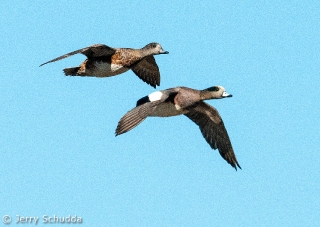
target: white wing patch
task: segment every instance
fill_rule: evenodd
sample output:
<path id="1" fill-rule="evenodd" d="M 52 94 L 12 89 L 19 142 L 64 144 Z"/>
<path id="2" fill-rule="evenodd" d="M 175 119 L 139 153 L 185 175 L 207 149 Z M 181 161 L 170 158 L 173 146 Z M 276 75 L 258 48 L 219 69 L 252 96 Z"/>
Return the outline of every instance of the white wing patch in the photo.
<path id="1" fill-rule="evenodd" d="M 162 93 L 161 91 L 158 91 L 154 92 L 148 95 L 149 99 L 151 102 L 156 101 L 161 99 L 163 94 Z"/>

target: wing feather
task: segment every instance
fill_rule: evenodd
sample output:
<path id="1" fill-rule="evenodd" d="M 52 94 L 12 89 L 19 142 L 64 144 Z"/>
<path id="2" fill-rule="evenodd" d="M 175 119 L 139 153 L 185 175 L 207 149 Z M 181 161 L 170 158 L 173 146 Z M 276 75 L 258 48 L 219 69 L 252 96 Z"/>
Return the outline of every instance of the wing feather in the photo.
<path id="1" fill-rule="evenodd" d="M 155 109 L 158 104 L 162 102 L 161 100 L 160 100 L 152 102 L 148 102 L 142 105 L 140 105 L 134 108 L 128 112 L 122 117 L 118 123 L 115 134 L 117 136 L 131 130 L 141 123 L 141 122 L 147 118 L 150 113 Z"/>
<path id="2" fill-rule="evenodd" d="M 151 102 L 148 100 L 148 96 L 141 98 L 144 100 L 139 103 L 139 100 L 137 106 L 125 114 L 119 121 L 115 132 L 116 136 L 122 134 L 131 130 L 138 125 L 144 120 L 155 110 L 157 106 L 168 99 L 177 94 L 180 89 L 180 87 L 175 87 L 177 88 L 172 88 L 160 91 L 162 94 L 161 98 L 158 100 Z"/>
<path id="3" fill-rule="evenodd" d="M 79 53 L 83 54 L 89 58 L 96 57 L 109 56 L 115 53 L 115 49 L 112 48 L 103 44 L 97 44 L 84 48 L 71 52 L 56 58 L 42 64 L 39 66 L 42 66 L 46 64 L 61 60 L 63 59 Z"/>
<path id="4" fill-rule="evenodd" d="M 160 85 L 160 74 L 158 66 L 153 55 L 151 55 L 144 58 L 140 61 L 134 64 L 131 68 L 134 73 L 142 80 L 155 88 Z"/>
<path id="5" fill-rule="evenodd" d="M 199 126 L 202 134 L 205 139 L 211 147 L 213 149 L 218 149 L 221 156 L 232 166 L 233 166 L 236 170 L 238 166 L 241 170 L 241 168 L 237 160 L 233 150 L 231 142 L 226 129 L 220 115 L 217 110 L 213 107 L 203 102 L 200 102 L 199 105 L 192 109 L 185 115 L 195 123 Z"/>

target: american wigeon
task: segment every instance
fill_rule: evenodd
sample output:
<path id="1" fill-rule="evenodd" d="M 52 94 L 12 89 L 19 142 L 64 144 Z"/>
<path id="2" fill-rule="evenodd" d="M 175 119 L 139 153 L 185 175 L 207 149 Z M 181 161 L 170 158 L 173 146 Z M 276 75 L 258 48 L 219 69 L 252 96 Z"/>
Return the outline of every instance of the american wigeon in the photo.
<path id="1" fill-rule="evenodd" d="M 237 167 L 241 168 L 234 153 L 227 131 L 221 118 L 218 112 L 215 108 L 204 102 L 204 100 L 213 99 L 219 99 L 228 97 L 232 97 L 232 95 L 228 94 L 222 86 L 215 86 L 202 90 L 197 90 L 185 87 L 177 87 L 152 93 L 144 97 L 137 101 L 137 106 L 126 114 L 121 118 L 116 129 L 116 136 L 126 132 L 134 128 L 149 116 L 166 117 L 175 116 L 183 114 L 186 116 L 199 126 L 202 134 L 213 150 L 214 149 L 218 149 L 222 157 L 237 170 Z"/>
<path id="2" fill-rule="evenodd" d="M 103 44 L 97 44 L 71 52 L 42 64 L 40 66 L 66 58 L 79 53 L 84 54 L 87 58 L 79 67 L 65 68 L 64 71 L 65 75 L 76 76 L 107 77 L 114 76 L 125 72 L 131 69 L 140 79 L 154 87 L 161 85 L 160 84 L 160 72 L 153 55 L 164 54 L 168 54 L 169 52 L 163 50 L 160 44 L 156 43 L 151 43 L 140 49 L 124 48 L 112 48 Z"/>

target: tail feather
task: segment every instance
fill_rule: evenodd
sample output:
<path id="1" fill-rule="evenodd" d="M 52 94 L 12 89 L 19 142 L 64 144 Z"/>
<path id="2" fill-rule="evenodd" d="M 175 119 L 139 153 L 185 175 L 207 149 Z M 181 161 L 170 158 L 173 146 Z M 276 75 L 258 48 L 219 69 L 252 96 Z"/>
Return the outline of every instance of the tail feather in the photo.
<path id="1" fill-rule="evenodd" d="M 73 76 L 77 76 L 78 74 L 78 70 L 81 68 L 79 67 L 75 67 L 71 68 L 67 68 L 63 69 L 64 72 L 66 76 L 70 75 Z"/>

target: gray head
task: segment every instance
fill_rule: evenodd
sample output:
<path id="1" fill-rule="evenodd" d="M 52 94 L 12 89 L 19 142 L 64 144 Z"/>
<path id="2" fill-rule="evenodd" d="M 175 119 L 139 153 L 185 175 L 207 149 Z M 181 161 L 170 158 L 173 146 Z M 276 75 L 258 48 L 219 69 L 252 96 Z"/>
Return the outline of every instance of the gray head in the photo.
<path id="1" fill-rule="evenodd" d="M 142 49 L 150 51 L 153 55 L 164 54 L 168 54 L 169 52 L 167 51 L 165 51 L 161 48 L 163 47 L 158 43 L 152 42 L 154 43 L 150 43 L 148 44 L 144 47 Z"/>
<path id="2" fill-rule="evenodd" d="M 202 99 L 219 99 L 223 98 L 232 97 L 232 95 L 227 93 L 224 87 L 220 86 L 214 86 L 203 90 L 200 93 L 200 95 Z"/>

